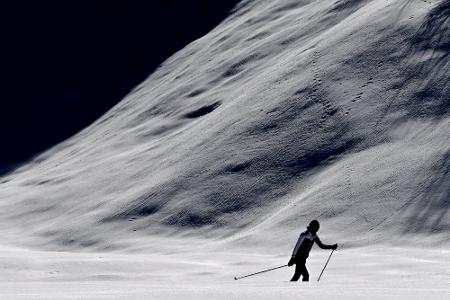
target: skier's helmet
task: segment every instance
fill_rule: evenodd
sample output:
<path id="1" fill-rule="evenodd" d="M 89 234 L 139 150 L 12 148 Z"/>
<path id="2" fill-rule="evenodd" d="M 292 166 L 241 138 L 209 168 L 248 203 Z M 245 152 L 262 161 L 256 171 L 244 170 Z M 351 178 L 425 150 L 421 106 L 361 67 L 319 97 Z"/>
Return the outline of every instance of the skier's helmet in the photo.
<path id="1" fill-rule="evenodd" d="M 318 221 L 316 220 L 312 220 L 307 228 L 309 230 L 313 232 L 314 233 L 318 232 L 318 231 L 320 227 L 320 225 Z"/>

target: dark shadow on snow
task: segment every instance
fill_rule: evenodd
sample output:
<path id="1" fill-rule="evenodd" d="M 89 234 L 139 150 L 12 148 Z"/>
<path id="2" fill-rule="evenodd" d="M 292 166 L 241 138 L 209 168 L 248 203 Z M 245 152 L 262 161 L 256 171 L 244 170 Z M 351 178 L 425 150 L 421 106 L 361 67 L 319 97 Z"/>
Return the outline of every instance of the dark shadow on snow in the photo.
<path id="1" fill-rule="evenodd" d="M 412 97 L 408 106 L 409 115 L 415 117 L 426 117 L 439 118 L 449 115 L 450 105 L 450 1 L 445 1 L 433 9 L 426 17 L 424 21 L 412 39 L 410 48 L 407 57 L 425 57 L 423 61 L 413 64 L 412 68 L 408 70 L 408 79 L 424 78 L 423 83 Z"/>
<path id="2" fill-rule="evenodd" d="M 450 209 L 450 151 L 447 151 L 434 165 L 432 169 L 430 170 L 432 175 L 425 179 L 427 182 L 420 194 L 414 199 L 414 203 L 411 204 L 413 212 L 407 221 L 408 226 L 405 230 L 405 233 L 430 232 L 448 232 L 450 227 L 443 225 L 448 223 L 447 219 Z"/>
<path id="3" fill-rule="evenodd" d="M 187 118 L 191 119 L 200 117 L 210 113 L 220 106 L 221 104 L 221 102 L 215 102 L 215 103 L 208 105 L 204 106 L 200 108 L 190 112 L 184 115 L 185 118 Z"/>

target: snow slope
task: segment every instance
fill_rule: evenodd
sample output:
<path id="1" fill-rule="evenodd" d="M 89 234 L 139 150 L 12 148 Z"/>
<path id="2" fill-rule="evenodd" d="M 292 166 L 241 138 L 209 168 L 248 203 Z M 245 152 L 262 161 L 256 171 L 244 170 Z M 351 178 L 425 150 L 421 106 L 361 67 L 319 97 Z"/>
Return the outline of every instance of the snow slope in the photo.
<path id="1" fill-rule="evenodd" d="M 322 224 L 321 237 L 324 242 L 338 241 L 349 253 L 358 253 L 359 246 L 371 246 L 379 260 L 386 245 L 410 246 L 417 257 L 431 253 L 421 248 L 424 244 L 439 247 L 442 270 L 434 274 L 436 280 L 448 279 L 448 253 L 450 221 L 449 173 L 450 138 L 449 89 L 450 1 L 386 0 L 344 0 L 332 1 L 268 0 L 264 1 L 242 1 L 225 21 L 204 37 L 192 43 L 169 59 L 153 74 L 93 125 L 1 179 L 0 192 L 0 229 L 6 245 L 47 250 L 142 253 L 157 253 L 163 258 L 179 252 L 182 257 L 209 255 L 211 261 L 204 265 L 231 264 L 234 258 L 213 255 L 218 251 L 273 255 L 284 264 L 299 233 L 310 219 L 317 218 Z M 354 255 L 343 254 L 346 259 L 342 266 L 352 262 Z M 411 275 L 422 269 L 416 265 L 411 267 Z M 347 267 L 344 277 L 352 277 L 352 270 Z M 180 278 L 198 275 L 186 271 Z M 326 257 L 311 262 L 319 266 Z M 275 259 L 263 256 L 258 263 Z M 161 258 L 149 259 L 157 266 Z M 155 275 L 163 269 L 155 266 Z M 397 278 L 383 273 L 384 278 Z"/>

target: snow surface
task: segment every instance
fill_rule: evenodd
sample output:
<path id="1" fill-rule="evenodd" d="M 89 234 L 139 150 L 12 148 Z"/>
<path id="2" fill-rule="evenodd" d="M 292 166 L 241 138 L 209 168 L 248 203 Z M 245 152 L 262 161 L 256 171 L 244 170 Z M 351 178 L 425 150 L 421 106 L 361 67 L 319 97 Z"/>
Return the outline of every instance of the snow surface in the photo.
<path id="1" fill-rule="evenodd" d="M 228 18 L 210 33 L 179 51 L 96 123 L 0 179 L 0 270 L 0 297 L 10 299 L 113 298 L 204 299 L 264 299 L 301 297 L 351 299 L 449 299 L 450 289 L 449 103 L 450 1 L 419 0 L 281 0 L 242 1 Z M 320 238 L 326 243 L 340 244 L 320 283 L 314 282 L 330 252 L 314 249 L 308 263 L 312 283 L 288 283 L 293 270 L 286 268 L 237 281 L 232 277 L 286 264 L 299 233 L 314 217 L 321 222 Z"/>

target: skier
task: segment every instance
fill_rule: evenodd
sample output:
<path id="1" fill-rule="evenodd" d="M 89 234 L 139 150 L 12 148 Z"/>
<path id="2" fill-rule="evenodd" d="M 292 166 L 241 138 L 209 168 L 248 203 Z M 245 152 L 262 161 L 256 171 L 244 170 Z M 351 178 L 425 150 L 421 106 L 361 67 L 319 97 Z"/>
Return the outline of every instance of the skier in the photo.
<path id="1" fill-rule="evenodd" d="M 302 281 L 309 281 L 309 274 L 306 267 L 306 260 L 312 247 L 315 242 L 320 248 L 325 249 L 331 249 L 335 250 L 338 246 L 337 244 L 331 245 L 327 245 L 322 243 L 317 235 L 318 230 L 319 232 L 320 225 L 317 220 L 312 220 L 307 228 L 307 230 L 301 233 L 293 251 L 292 256 L 288 262 L 288 266 L 293 266 L 291 265 L 296 264 L 295 272 L 291 280 L 292 281 L 298 281 L 301 275 L 303 276 Z"/>

